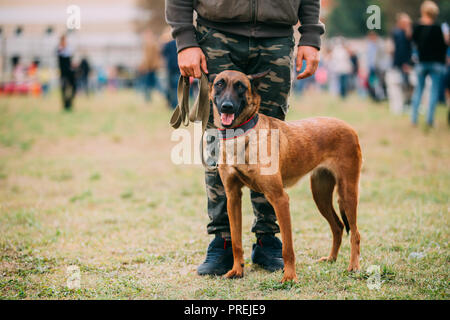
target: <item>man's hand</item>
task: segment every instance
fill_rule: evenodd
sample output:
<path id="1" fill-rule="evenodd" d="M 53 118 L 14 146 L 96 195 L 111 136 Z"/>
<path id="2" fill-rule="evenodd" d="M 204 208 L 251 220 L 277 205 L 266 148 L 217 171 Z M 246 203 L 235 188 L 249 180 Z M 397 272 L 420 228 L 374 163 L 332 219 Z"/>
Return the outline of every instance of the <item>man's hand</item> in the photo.
<path id="1" fill-rule="evenodd" d="M 320 55 L 319 50 L 314 47 L 308 46 L 299 46 L 298 49 L 296 62 L 297 68 L 297 73 L 302 69 L 303 61 L 304 59 L 306 62 L 306 69 L 302 73 L 297 76 L 297 79 L 304 79 L 311 76 L 316 72 L 320 59 Z"/>
<path id="2" fill-rule="evenodd" d="M 180 70 L 182 76 L 191 76 L 197 78 L 201 78 L 201 69 L 207 74 L 208 72 L 207 67 L 206 58 L 202 50 L 198 47 L 191 47 L 182 50 L 178 54 L 178 63 Z"/>

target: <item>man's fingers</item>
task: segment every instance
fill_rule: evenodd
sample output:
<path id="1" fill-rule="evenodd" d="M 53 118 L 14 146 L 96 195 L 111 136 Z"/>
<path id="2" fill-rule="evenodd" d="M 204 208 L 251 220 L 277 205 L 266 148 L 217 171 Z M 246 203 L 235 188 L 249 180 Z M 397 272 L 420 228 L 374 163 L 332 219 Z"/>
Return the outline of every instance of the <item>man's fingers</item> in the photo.
<path id="1" fill-rule="evenodd" d="M 314 72 L 312 71 L 312 67 L 307 67 L 302 73 L 297 76 L 297 79 L 304 79 L 310 77 Z"/>
<path id="2" fill-rule="evenodd" d="M 201 57 L 201 67 L 204 73 L 207 74 L 208 74 L 207 65 L 206 58 L 203 54 Z"/>
<path id="3" fill-rule="evenodd" d="M 193 66 L 193 75 L 191 76 L 194 76 L 196 78 L 200 78 L 201 76 L 201 70 L 200 63 L 199 63 Z"/>
<path id="4" fill-rule="evenodd" d="M 207 70 L 206 58 L 204 54 L 199 47 L 192 47 L 184 49 L 178 53 L 178 62 L 181 74 L 186 77 L 191 77 L 200 78 L 202 69 L 205 73 L 209 72 Z"/>
<path id="5" fill-rule="evenodd" d="M 194 67 L 192 63 L 191 65 L 187 65 L 182 68 L 184 70 L 185 76 L 190 77 L 194 77 Z"/>
<path id="6" fill-rule="evenodd" d="M 320 58 L 319 52 L 317 48 L 308 46 L 299 46 L 297 54 L 297 71 L 299 73 L 306 62 L 306 68 L 302 73 L 297 76 L 297 79 L 304 79 L 314 74 L 318 67 L 319 62 Z"/>
<path id="7" fill-rule="evenodd" d="M 302 70 L 303 62 L 303 54 L 300 50 L 299 48 L 299 51 L 297 55 L 296 63 L 297 69 L 296 67 L 297 72 L 300 72 L 301 68 Z"/>
<path id="8" fill-rule="evenodd" d="M 297 79 L 304 79 L 313 75 L 317 69 L 318 65 L 318 61 L 314 60 L 307 60 L 306 63 L 306 69 L 302 73 L 297 76 Z"/>
<path id="9" fill-rule="evenodd" d="M 186 77 L 187 75 L 186 70 L 185 72 L 185 68 L 181 67 L 180 68 L 180 72 L 182 76 Z"/>
<path id="10" fill-rule="evenodd" d="M 184 67 L 183 70 L 184 68 L 184 72 L 186 77 L 190 77 L 193 76 L 193 73 L 191 68 L 189 67 Z"/>

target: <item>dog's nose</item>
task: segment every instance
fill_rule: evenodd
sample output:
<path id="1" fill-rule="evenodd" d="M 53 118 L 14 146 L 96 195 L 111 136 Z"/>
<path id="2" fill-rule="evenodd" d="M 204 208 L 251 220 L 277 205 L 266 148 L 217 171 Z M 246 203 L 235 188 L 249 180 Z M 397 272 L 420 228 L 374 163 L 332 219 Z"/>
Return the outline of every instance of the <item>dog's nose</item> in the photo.
<path id="1" fill-rule="evenodd" d="M 226 101 L 222 103 L 221 108 L 222 112 L 225 113 L 229 113 L 233 112 L 233 103 L 230 101 Z"/>

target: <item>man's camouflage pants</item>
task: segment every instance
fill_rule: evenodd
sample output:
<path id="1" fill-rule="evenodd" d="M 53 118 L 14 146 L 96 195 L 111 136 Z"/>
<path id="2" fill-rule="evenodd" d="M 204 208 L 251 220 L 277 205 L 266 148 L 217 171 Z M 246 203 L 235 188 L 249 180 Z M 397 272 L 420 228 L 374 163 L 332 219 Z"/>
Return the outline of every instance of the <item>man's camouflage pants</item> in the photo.
<path id="1" fill-rule="evenodd" d="M 260 113 L 284 120 L 288 109 L 287 101 L 291 86 L 291 66 L 294 43 L 293 37 L 260 38 L 252 38 L 223 32 L 201 25 L 197 25 L 197 40 L 207 59 L 207 67 L 210 74 L 217 74 L 225 70 L 237 70 L 249 75 L 270 70 L 269 74 L 260 80 L 258 90 L 261 97 Z M 210 219 L 207 229 L 209 234 L 224 232 L 230 232 L 227 211 L 227 202 L 224 188 L 217 170 L 210 171 L 206 170 L 205 175 L 208 204 L 208 215 Z M 262 193 L 251 191 L 250 195 L 255 217 L 252 229 L 253 233 L 279 233 L 279 227 L 276 222 L 276 216 L 274 210 Z M 218 143 L 216 139 L 207 139 L 207 144 Z M 211 164 L 211 157 L 206 161 Z M 209 145 L 207 149 L 215 149 Z M 209 121 L 212 123 L 212 116 Z"/>

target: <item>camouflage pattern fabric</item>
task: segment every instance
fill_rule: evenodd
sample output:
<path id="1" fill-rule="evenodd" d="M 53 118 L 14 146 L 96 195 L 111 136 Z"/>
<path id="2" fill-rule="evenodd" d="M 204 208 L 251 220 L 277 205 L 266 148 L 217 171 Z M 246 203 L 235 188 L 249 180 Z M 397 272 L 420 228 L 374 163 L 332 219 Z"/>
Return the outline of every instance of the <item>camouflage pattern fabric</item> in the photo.
<path id="1" fill-rule="evenodd" d="M 225 70 L 237 70 L 247 74 L 254 74 L 270 70 L 267 76 L 261 79 L 258 89 L 261 99 L 260 113 L 283 120 L 288 110 L 287 102 L 291 86 L 292 57 L 294 46 L 294 37 L 260 38 L 253 38 L 221 32 L 201 25 L 197 25 L 197 40 L 206 57 L 209 74 L 217 74 Z M 229 225 L 225 191 L 217 170 L 206 170 L 205 175 L 206 187 L 208 202 L 208 215 L 210 219 L 207 229 L 209 234 L 224 232 L 229 232 Z M 260 233 L 279 233 L 279 227 L 276 222 L 276 216 L 272 207 L 262 194 L 251 190 L 250 194 L 255 217 L 251 232 Z M 207 137 L 207 150 L 214 150 L 213 144 L 219 141 L 213 137 Z M 215 163 L 214 154 L 206 160 L 211 165 Z M 212 111 L 210 120 L 212 124 Z"/>

